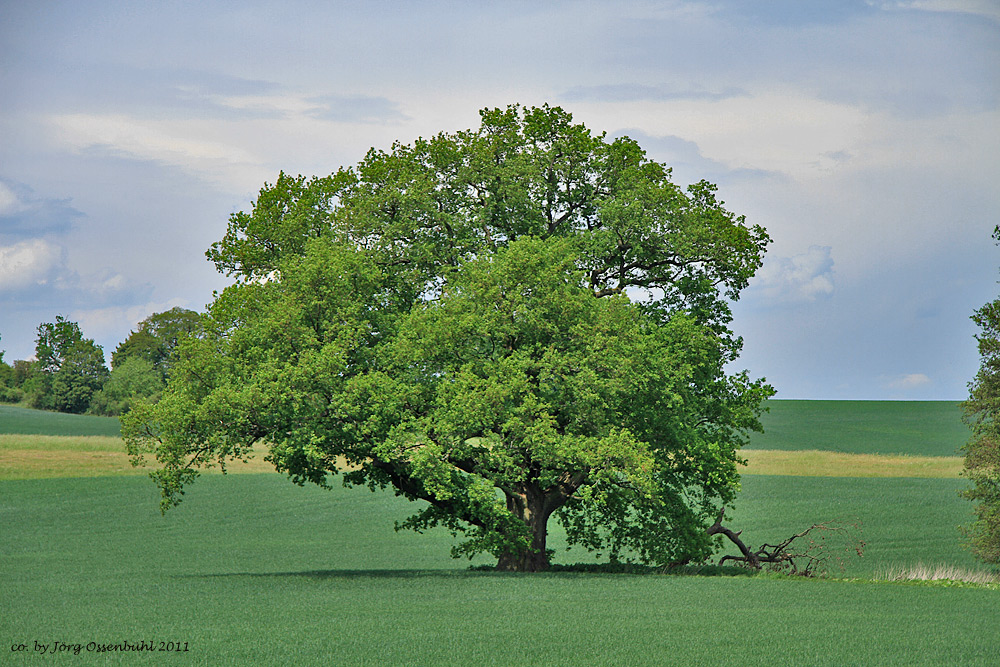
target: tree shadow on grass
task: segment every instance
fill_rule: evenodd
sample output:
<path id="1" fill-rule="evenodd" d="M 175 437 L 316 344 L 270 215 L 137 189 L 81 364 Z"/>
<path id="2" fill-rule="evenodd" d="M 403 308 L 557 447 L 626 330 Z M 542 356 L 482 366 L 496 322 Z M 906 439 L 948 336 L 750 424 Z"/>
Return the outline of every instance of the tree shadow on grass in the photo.
<path id="1" fill-rule="evenodd" d="M 196 579 L 235 578 L 281 578 L 298 577 L 314 579 L 335 579 L 388 578 L 404 579 L 427 578 L 441 578 L 472 575 L 477 573 L 461 569 L 452 570 L 364 569 L 332 569 L 330 570 L 316 570 L 273 572 L 236 572 L 174 575 L 175 578 Z"/>
<path id="2" fill-rule="evenodd" d="M 394 579 L 443 578 L 523 577 L 550 577 L 563 578 L 600 575 L 629 576 L 639 575 L 722 577 L 743 577 L 757 575 L 757 571 L 741 567 L 707 565 L 697 566 L 686 566 L 667 569 L 646 566 L 614 564 L 576 564 L 572 565 L 554 565 L 549 571 L 534 573 L 498 571 L 492 566 L 476 566 L 460 569 L 341 569 L 274 572 L 236 572 L 175 575 L 175 578 L 280 578 L 299 577 L 322 580 L 331 579 L 354 579 L 371 578 Z"/>

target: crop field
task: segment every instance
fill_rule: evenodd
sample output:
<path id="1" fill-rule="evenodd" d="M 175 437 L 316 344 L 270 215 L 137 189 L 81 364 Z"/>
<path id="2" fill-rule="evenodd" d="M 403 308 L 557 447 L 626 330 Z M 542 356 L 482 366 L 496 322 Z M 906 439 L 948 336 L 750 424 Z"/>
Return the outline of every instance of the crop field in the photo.
<path id="1" fill-rule="evenodd" d="M 948 582 L 906 583 L 883 581 L 887 569 L 943 564 L 982 570 L 962 547 L 956 526 L 968 520 L 969 505 L 956 494 L 966 483 L 947 467 L 923 476 L 841 476 L 808 474 L 816 459 L 785 461 L 783 474 L 760 474 L 760 467 L 777 447 L 763 442 L 744 480 L 737 510 L 725 520 L 751 544 L 781 539 L 817 521 L 838 520 L 862 523 L 865 556 L 850 558 L 826 580 L 760 575 L 635 575 L 571 572 L 519 575 L 469 569 L 469 561 L 448 558 L 452 537 L 445 531 L 395 533 L 393 523 L 409 515 L 414 506 L 399 497 L 360 489 L 298 487 L 252 463 L 239 475 L 206 475 L 192 485 L 180 507 L 160 516 L 157 489 L 143 474 L 112 469 L 118 462 L 82 467 L 89 452 L 115 453 L 116 440 L 66 437 L 0 440 L 0 664 L 69 664 L 618 665 L 997 665 L 1000 651 L 993 639 L 1000 624 L 1000 587 Z M 11 461 L 10 452 L 56 452 L 76 474 L 58 476 L 59 458 L 40 467 L 30 458 Z M 555 526 L 550 541 L 558 563 L 592 562 L 589 552 L 567 550 Z M 869 472 L 907 452 L 873 446 L 857 469 Z M 101 645 L 151 643 L 155 653 L 97 653 Z M 174 656 L 154 650 L 173 641 Z M 925 448 L 910 457 L 934 458 Z M 55 645 L 62 655 L 40 654 Z"/>
<path id="2" fill-rule="evenodd" d="M 961 421 L 959 404 L 945 401 L 820 401 L 776 400 L 769 402 L 770 409 L 762 419 L 766 433 L 752 435 L 750 448 L 777 450 L 818 450 L 862 454 L 900 454 L 912 456 L 958 456 L 957 449 L 964 445 L 969 436 L 968 428 Z"/>
<path id="3" fill-rule="evenodd" d="M 120 435 L 120 423 L 117 418 L 38 411 L 15 406 L 0 404 L 0 434 L 34 434 L 54 436 L 105 436 L 114 437 Z"/>

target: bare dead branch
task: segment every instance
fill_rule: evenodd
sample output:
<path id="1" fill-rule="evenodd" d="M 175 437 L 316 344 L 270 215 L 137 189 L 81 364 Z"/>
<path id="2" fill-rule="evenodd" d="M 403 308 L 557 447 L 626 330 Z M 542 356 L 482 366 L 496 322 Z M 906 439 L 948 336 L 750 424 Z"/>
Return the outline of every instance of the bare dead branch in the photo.
<path id="1" fill-rule="evenodd" d="M 709 535 L 723 534 L 738 547 L 742 555 L 725 555 L 719 560 L 719 565 L 731 562 L 755 569 L 766 567 L 771 570 L 802 576 L 822 576 L 827 574 L 830 564 L 835 562 L 843 570 L 843 554 L 863 557 L 865 542 L 860 539 L 861 526 L 857 523 L 845 524 L 833 521 L 817 523 L 777 544 L 763 544 L 756 550 L 749 548 L 739 536 L 742 531 L 736 532 L 722 525 L 724 509 L 714 524 L 706 530 Z M 836 535 L 842 543 L 840 550 L 832 550 L 826 537 Z"/>

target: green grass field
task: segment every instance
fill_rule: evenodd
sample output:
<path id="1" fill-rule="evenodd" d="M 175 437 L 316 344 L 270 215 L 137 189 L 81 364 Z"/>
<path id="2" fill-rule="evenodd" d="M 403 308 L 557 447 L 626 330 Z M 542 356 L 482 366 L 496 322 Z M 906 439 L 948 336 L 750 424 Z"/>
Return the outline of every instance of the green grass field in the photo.
<path id="1" fill-rule="evenodd" d="M 409 515 L 414 505 L 389 493 L 296 486 L 277 474 L 208 475 L 191 486 L 181 505 L 161 517 L 156 486 L 142 475 L 100 475 L 93 477 L 0 479 L 0 665 L 39 664 L 46 660 L 90 664 L 591 665 L 997 665 L 1000 651 L 991 639 L 1000 625 L 1000 589 L 983 587 L 875 582 L 885 569 L 924 563 L 978 567 L 960 544 L 956 525 L 968 519 L 969 504 L 956 495 L 965 482 L 955 478 L 885 478 L 746 475 L 737 510 L 727 520 L 751 544 L 783 538 L 813 522 L 834 519 L 863 522 L 864 558 L 847 560 L 840 580 L 734 576 L 619 575 L 555 572 L 534 576 L 468 570 L 469 563 L 448 558 L 452 537 L 444 531 L 394 533 L 392 523 Z M 189 651 L 176 655 L 94 654 L 87 644 L 124 642 L 186 642 Z M 550 540 L 560 563 L 593 561 L 586 551 L 567 551 L 557 527 Z M 37 655 L 34 648 L 56 642 L 81 646 L 80 655 Z M 88 452 L 88 445 L 44 439 L 38 451 Z"/>
<path id="2" fill-rule="evenodd" d="M 971 504 L 958 496 L 958 491 L 966 486 L 966 481 L 958 479 L 817 477 L 760 475 L 743 477 L 743 490 L 735 512 L 727 516 L 726 524 L 743 531 L 742 537 L 748 544 L 773 543 L 820 521 L 861 522 L 862 537 L 867 543 L 864 557 L 846 559 L 844 577 L 875 577 L 888 566 L 913 566 L 919 564 L 950 564 L 971 569 L 977 569 L 976 560 L 962 547 L 957 527 L 971 520 Z"/>
<path id="3" fill-rule="evenodd" d="M 451 537 L 442 532 L 394 534 L 391 522 L 405 516 L 410 504 L 389 494 L 373 494 L 365 490 L 297 488 L 276 474 L 203 477 L 191 490 L 185 503 L 161 518 L 156 509 L 156 490 L 138 477 L 8 481 L 1 484 L 0 522 L 6 527 L 0 562 L 0 636 L 6 644 L 60 641 L 75 643 L 151 640 L 188 642 L 190 652 L 171 659 L 186 664 L 353 664 L 496 665 L 830 664 L 995 664 L 996 647 L 986 640 L 1000 623 L 1000 593 L 994 590 L 762 578 L 566 574 L 510 575 L 473 571 L 446 556 Z M 808 489 L 811 500 L 781 515 L 779 533 L 819 506 L 845 494 L 853 497 L 853 511 L 894 490 L 893 484 L 856 487 L 823 479 L 825 486 Z M 898 530 L 879 537 L 888 544 L 875 552 L 898 558 L 949 559 L 958 553 L 936 535 L 928 544 Z M 939 520 L 906 502 L 925 493 L 952 491 L 928 485 L 904 491 L 896 521 Z M 747 488 L 746 505 L 756 505 L 782 488 L 779 480 L 761 477 Z M 133 664 L 137 655 L 87 656 L 85 648 L 78 659 L 86 663 Z M 747 520 L 747 530 L 761 530 L 764 522 Z M 3 663 L 36 662 L 26 655 Z M 782 489 L 789 500 L 803 489 Z"/>
<path id="4" fill-rule="evenodd" d="M 0 434 L 33 434 L 57 436 L 120 436 L 120 423 L 118 418 L 68 414 L 35 410 L 14 406 L 0 404 Z"/>
<path id="5" fill-rule="evenodd" d="M 957 403 L 945 401 L 819 401 L 773 400 L 769 402 L 769 411 L 762 419 L 766 433 L 752 435 L 750 448 L 777 450 L 823 450 L 850 453 L 879 454 L 901 454 L 917 456 L 956 456 L 969 437 L 969 430 L 961 420 L 961 411 Z"/>

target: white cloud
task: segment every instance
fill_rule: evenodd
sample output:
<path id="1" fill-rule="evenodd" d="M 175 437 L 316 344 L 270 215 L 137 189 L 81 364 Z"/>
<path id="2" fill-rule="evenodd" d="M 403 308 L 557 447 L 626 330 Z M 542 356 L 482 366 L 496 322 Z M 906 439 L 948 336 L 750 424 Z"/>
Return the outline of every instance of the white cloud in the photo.
<path id="1" fill-rule="evenodd" d="M 148 300 L 153 288 L 150 284 L 130 279 L 124 274 L 108 268 L 97 271 L 78 272 L 70 266 L 68 252 L 63 245 L 44 238 L 35 238 L 0 247 L 0 297 L 4 301 L 3 313 L 30 312 L 33 319 L 39 316 L 49 318 L 58 313 L 65 313 L 74 309 L 85 311 L 94 310 L 127 310 Z"/>
<path id="2" fill-rule="evenodd" d="M 822 246 L 811 246 L 807 252 L 790 257 L 774 257 L 768 258 L 751 283 L 749 294 L 756 294 L 771 302 L 811 302 L 822 296 L 828 296 L 834 292 L 833 260 L 830 247 Z"/>
<path id="3" fill-rule="evenodd" d="M 33 301 L 41 297 L 52 298 L 59 292 L 62 298 L 100 304 L 134 298 L 138 295 L 148 291 L 149 286 L 129 280 L 126 276 L 108 269 L 92 271 L 82 275 L 68 266 L 66 248 L 42 237 L 19 242 L 9 246 L 0 246 L 0 292 L 20 292 L 15 298 L 20 301 Z"/>
<path id="4" fill-rule="evenodd" d="M 119 273 L 112 276 L 101 283 L 100 287 L 105 290 L 112 291 L 120 291 L 126 288 L 128 283 L 123 275 Z"/>
<path id="5" fill-rule="evenodd" d="M 19 212 L 24 208 L 15 192 L 9 186 L 0 181 L 0 215 L 11 215 Z"/>
<path id="6" fill-rule="evenodd" d="M 396 124 L 411 119 L 401 112 L 397 104 L 384 97 L 360 96 L 326 95 L 310 99 L 309 102 L 315 104 L 316 108 L 309 110 L 308 115 L 318 119 L 347 123 L 367 124 L 378 123 Z"/>
<path id="7" fill-rule="evenodd" d="M 1000 4 L 993 0 L 915 0 L 905 1 L 901 0 L 893 1 L 870 1 L 869 4 L 887 10 L 895 9 L 916 10 L 935 12 L 948 12 L 978 15 L 995 20 L 1000 22 Z"/>
<path id="8" fill-rule="evenodd" d="M 866 132 L 867 114 L 857 106 L 820 100 L 802 91 L 775 88 L 770 90 L 750 88 L 750 95 L 729 97 L 718 100 L 681 99 L 665 101 L 624 101 L 618 103 L 588 102 L 573 105 L 574 113 L 593 128 L 618 128 L 623 118 L 628 118 L 631 125 L 653 136 L 675 136 L 696 143 L 704 157 L 722 164 L 731 169 L 752 169 L 800 176 L 824 171 L 827 165 L 819 163 L 822 157 L 832 153 L 858 151 L 858 142 Z"/>
<path id="9" fill-rule="evenodd" d="M 230 109 L 255 112 L 266 114 L 281 116 L 304 113 L 314 110 L 317 106 L 297 96 L 289 95 L 209 95 L 205 97 L 214 103 Z"/>
<path id="10" fill-rule="evenodd" d="M 196 121 L 144 119 L 118 114 L 64 114 L 50 116 L 49 121 L 55 129 L 57 140 L 77 152 L 97 150 L 141 160 L 148 160 L 184 169 L 214 183 L 228 187 L 249 182 L 260 182 L 267 173 L 260 158 L 248 151 L 232 132 L 233 122 L 200 119 Z"/>
<path id="11" fill-rule="evenodd" d="M 735 97 L 750 97 L 749 93 L 742 88 L 731 86 L 718 91 L 706 90 L 698 85 L 683 89 L 675 89 L 663 86 L 651 86 L 647 85 L 614 83 L 599 85 L 574 86 L 560 96 L 570 102 L 584 101 L 617 102 L 694 100 L 703 101 L 719 101 Z"/>
<path id="12" fill-rule="evenodd" d="M 412 140 L 411 131 L 398 130 L 397 124 L 410 121 L 393 102 L 381 97 L 276 96 L 214 96 L 212 102 L 246 114 L 222 118 L 210 114 L 185 118 L 155 117 L 127 114 L 54 114 L 46 117 L 50 134 L 57 145 L 78 155 L 103 154 L 150 162 L 177 168 L 226 192 L 249 192 L 272 180 L 280 169 L 294 173 L 329 173 L 342 164 L 360 159 L 371 146 L 388 145 L 395 139 Z M 358 124 L 377 129 L 358 132 Z"/>
<path id="13" fill-rule="evenodd" d="M 926 374 L 920 373 L 915 373 L 898 376 L 892 379 L 886 383 L 889 388 L 905 390 L 923 387 L 932 383 L 931 379 Z"/>
<path id="14" fill-rule="evenodd" d="M 64 253 L 62 248 L 43 239 L 34 239 L 5 247 L 0 247 L 0 291 L 23 289 L 30 286 L 46 284 L 53 280 L 63 267 Z"/>
<path id="15" fill-rule="evenodd" d="M 102 345 L 108 357 L 118 344 L 125 339 L 138 323 L 155 313 L 166 311 L 176 306 L 187 307 L 189 302 L 185 299 L 175 298 L 165 302 L 150 302 L 137 305 L 114 306 L 92 309 L 80 309 L 70 312 L 69 319 L 78 322 L 85 335 Z"/>
<path id="16" fill-rule="evenodd" d="M 71 200 L 41 196 L 26 184 L 0 175 L 0 235 L 7 237 L 7 241 L 17 238 L 38 238 L 47 234 L 66 232 L 85 216 L 71 204 Z"/>

